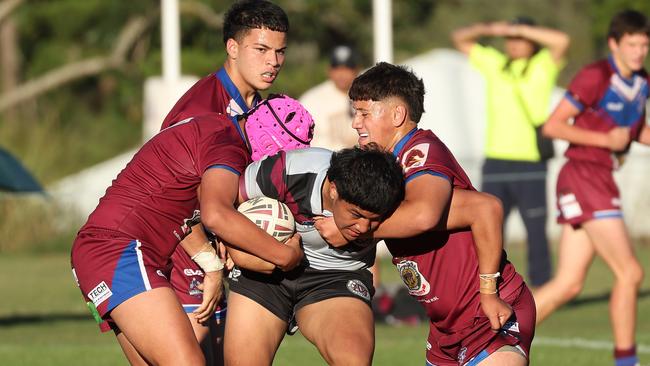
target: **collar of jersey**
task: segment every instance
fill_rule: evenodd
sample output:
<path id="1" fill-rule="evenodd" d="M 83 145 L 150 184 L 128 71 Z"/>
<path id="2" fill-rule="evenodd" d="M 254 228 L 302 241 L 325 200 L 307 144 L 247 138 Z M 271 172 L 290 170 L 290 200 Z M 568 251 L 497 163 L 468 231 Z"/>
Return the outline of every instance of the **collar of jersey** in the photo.
<path id="1" fill-rule="evenodd" d="M 224 67 L 221 67 L 215 74 L 222 84 L 233 101 L 234 100 L 236 102 L 244 113 L 248 112 L 250 108 L 249 109 L 244 100 L 236 86 L 232 81 L 226 71 Z M 237 116 L 229 116 L 231 120 L 237 129 L 242 139 L 245 141 L 245 137 L 243 132 L 240 127 L 238 121 Z M 261 96 L 256 92 L 253 102 L 253 106 L 257 105 L 261 100 Z"/>
<path id="2" fill-rule="evenodd" d="M 396 145 L 393 151 L 394 156 L 398 157 L 400 153 L 404 146 L 410 139 L 415 133 L 418 129 L 417 126 L 407 133 L 404 137 L 403 136 L 400 140 Z"/>
<path id="3" fill-rule="evenodd" d="M 613 55 L 610 54 L 608 57 L 608 61 L 610 65 L 615 72 L 625 83 L 629 85 L 633 85 L 634 83 L 635 76 L 636 76 L 641 72 L 639 71 L 633 71 L 632 76 L 629 78 L 624 77 L 619 71 L 618 67 L 617 67 L 613 58 Z"/>

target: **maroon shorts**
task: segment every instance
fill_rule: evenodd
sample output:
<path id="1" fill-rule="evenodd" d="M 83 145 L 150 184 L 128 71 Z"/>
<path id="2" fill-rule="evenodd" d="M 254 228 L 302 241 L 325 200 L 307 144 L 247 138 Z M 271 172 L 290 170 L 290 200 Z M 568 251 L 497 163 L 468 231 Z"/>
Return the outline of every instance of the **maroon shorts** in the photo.
<path id="1" fill-rule="evenodd" d="M 476 318 L 473 324 L 454 333 L 443 334 L 431 325 L 427 345 L 427 364 L 440 366 L 463 365 L 469 365 L 479 357 L 486 357 L 504 346 L 511 345 L 519 348 L 528 358 L 535 330 L 536 309 L 533 297 L 526 285 L 522 285 L 519 291 L 513 293 L 504 300 L 510 304 L 514 311 L 513 315 L 502 328 L 500 332 L 496 333 L 491 329 L 489 321 L 486 317 Z"/>
<path id="2" fill-rule="evenodd" d="M 105 323 L 102 326 L 102 320 L 110 320 L 110 311 L 125 301 L 134 296 L 152 289 L 162 287 L 171 287 L 168 281 L 170 268 L 167 259 L 163 259 L 147 245 L 136 239 L 125 237 L 118 233 L 110 232 L 92 231 L 79 233 L 72 247 L 71 260 L 73 274 L 88 306 L 96 309 L 98 322 L 103 331 L 108 330 Z"/>
<path id="3" fill-rule="evenodd" d="M 176 294 L 186 313 L 190 313 L 200 306 L 203 300 L 202 293 L 197 287 L 203 280 L 204 275 L 201 269 L 190 257 L 180 245 L 176 247 L 171 257 L 172 263 L 172 268 L 170 278 L 170 283 Z M 221 319 L 225 318 L 226 312 L 226 300 L 223 296 L 215 311 L 215 315 L 216 319 Z"/>
<path id="4" fill-rule="evenodd" d="M 556 189 L 558 214 L 557 219 L 558 223 L 576 226 L 593 219 L 608 218 L 622 218 L 620 196 L 611 169 L 591 162 L 569 160 L 562 168 L 559 174 Z"/>

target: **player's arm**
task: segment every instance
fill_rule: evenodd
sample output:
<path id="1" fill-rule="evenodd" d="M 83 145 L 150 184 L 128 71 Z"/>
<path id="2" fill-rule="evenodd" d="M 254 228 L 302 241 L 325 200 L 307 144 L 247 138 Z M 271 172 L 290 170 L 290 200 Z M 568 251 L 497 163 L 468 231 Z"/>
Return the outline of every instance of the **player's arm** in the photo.
<path id="1" fill-rule="evenodd" d="M 239 268 L 243 268 L 248 270 L 267 274 L 271 274 L 275 270 L 275 265 L 258 257 L 237 249 L 231 246 L 226 246 L 227 251 L 234 264 L 238 266 Z"/>
<path id="2" fill-rule="evenodd" d="M 470 227 L 478 260 L 480 297 L 481 306 L 483 311 L 490 321 L 492 329 L 497 330 L 503 326 L 512 313 L 512 307 L 500 298 L 497 291 L 497 283 L 503 250 L 502 230 L 503 224 L 503 208 L 500 200 L 496 197 L 486 193 L 461 189 L 454 189 L 449 210 L 444 227 L 448 230 L 460 229 Z"/>
<path id="3" fill-rule="evenodd" d="M 407 182 L 405 189 L 405 196 L 399 207 L 388 218 L 384 220 L 372 234 L 374 238 L 380 239 L 401 238 L 409 238 L 440 227 L 441 222 L 448 222 L 442 219 L 448 210 L 452 189 L 451 184 L 446 178 L 430 174 L 423 174 Z M 348 244 L 339 231 L 331 217 L 327 218 L 316 218 L 315 225 L 321 236 L 332 246 L 341 247 Z"/>
<path id="4" fill-rule="evenodd" d="M 203 225 L 229 245 L 252 254 L 277 266 L 283 270 L 289 270 L 301 263 L 303 252 L 300 246 L 300 235 L 295 235 L 284 244 L 279 242 L 261 229 L 234 208 L 238 195 L 238 186 L 239 176 L 228 169 L 213 168 L 207 170 L 202 177 L 200 201 Z"/>
<path id="5" fill-rule="evenodd" d="M 236 248 L 232 246 L 226 246 L 226 250 L 228 255 L 235 265 L 248 270 L 267 274 L 271 274 L 275 270 L 275 265 L 258 257 Z M 238 198 L 238 204 L 242 204 L 245 200 L 242 195 L 241 191 L 239 191 Z M 240 176 L 240 180 L 245 178 Z"/>
<path id="6" fill-rule="evenodd" d="M 641 132 L 639 136 L 638 142 L 643 144 L 646 145 L 650 145 L 650 126 L 648 125 L 644 125 Z"/>
<path id="7" fill-rule="evenodd" d="M 630 140 L 629 128 L 625 127 L 617 127 L 612 129 L 608 132 L 602 132 L 589 130 L 570 124 L 570 120 L 579 114 L 580 110 L 570 101 L 565 97 L 561 101 L 545 123 L 542 130 L 543 134 L 548 137 L 552 138 L 565 140 L 573 144 L 606 148 L 615 151 L 619 151 L 625 148 Z"/>
<path id="8" fill-rule="evenodd" d="M 400 205 L 391 216 L 381 223 L 373 234 L 374 238 L 406 238 L 418 235 L 431 230 L 438 226 L 447 209 L 451 198 L 452 186 L 446 178 L 430 174 L 423 174 L 407 182 L 405 189 L 405 197 Z"/>

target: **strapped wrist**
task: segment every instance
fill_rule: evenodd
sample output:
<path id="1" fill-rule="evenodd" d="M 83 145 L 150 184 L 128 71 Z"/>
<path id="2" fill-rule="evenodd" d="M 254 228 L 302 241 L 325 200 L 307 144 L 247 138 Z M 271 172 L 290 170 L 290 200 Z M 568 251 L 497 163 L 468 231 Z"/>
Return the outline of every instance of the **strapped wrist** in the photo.
<path id="1" fill-rule="evenodd" d="M 497 294 L 497 280 L 500 276 L 500 271 L 495 273 L 483 274 L 479 274 L 479 284 L 480 282 L 479 291 L 482 294 Z"/>
<path id="2" fill-rule="evenodd" d="M 224 265 L 216 254 L 216 251 L 209 241 L 204 244 L 201 250 L 191 257 L 192 260 L 198 264 L 205 273 L 211 272 L 215 272 L 219 271 L 223 269 Z"/>

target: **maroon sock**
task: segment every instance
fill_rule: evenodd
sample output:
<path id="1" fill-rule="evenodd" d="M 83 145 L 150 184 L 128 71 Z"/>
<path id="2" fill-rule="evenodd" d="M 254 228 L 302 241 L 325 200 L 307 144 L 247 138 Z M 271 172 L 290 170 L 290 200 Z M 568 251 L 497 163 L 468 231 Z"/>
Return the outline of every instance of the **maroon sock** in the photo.
<path id="1" fill-rule="evenodd" d="M 636 354 L 636 346 L 634 346 L 628 349 L 621 349 L 615 348 L 614 351 L 614 357 L 617 358 L 623 358 L 633 356 L 637 355 Z"/>

